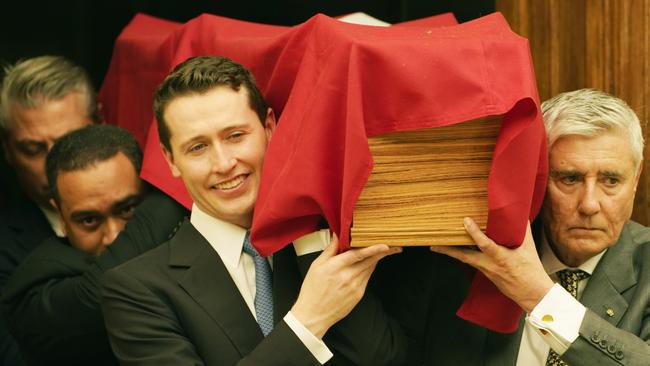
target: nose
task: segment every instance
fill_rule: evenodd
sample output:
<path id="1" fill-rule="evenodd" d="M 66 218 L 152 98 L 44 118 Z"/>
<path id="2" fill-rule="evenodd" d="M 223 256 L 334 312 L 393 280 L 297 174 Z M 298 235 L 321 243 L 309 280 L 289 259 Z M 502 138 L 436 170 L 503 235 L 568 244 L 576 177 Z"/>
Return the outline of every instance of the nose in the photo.
<path id="1" fill-rule="evenodd" d="M 595 183 L 590 182 L 586 182 L 582 191 L 578 207 L 579 212 L 584 215 L 591 216 L 597 214 L 600 210 L 600 195 L 601 193 L 598 189 Z"/>
<path id="2" fill-rule="evenodd" d="M 235 167 L 237 160 L 234 155 L 230 148 L 222 146 L 215 146 L 211 155 L 211 161 L 212 167 L 214 172 L 221 174 L 227 173 Z"/>
<path id="3" fill-rule="evenodd" d="M 126 223 L 126 221 L 119 218 L 109 218 L 105 223 L 103 230 L 102 243 L 105 247 L 109 245 L 115 240 L 117 236 L 123 229 Z"/>

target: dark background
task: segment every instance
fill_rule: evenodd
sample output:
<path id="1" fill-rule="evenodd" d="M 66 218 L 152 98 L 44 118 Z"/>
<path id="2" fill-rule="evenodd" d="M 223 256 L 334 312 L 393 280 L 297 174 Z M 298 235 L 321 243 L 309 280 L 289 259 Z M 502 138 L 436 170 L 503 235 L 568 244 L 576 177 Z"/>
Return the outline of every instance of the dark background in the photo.
<path id="1" fill-rule="evenodd" d="M 55 54 L 67 56 L 88 70 L 96 86 L 100 86 L 109 63 L 114 41 L 121 30 L 137 12 L 172 20 L 184 22 L 202 13 L 208 13 L 255 22 L 283 25 L 294 25 L 302 22 L 319 12 L 331 16 L 336 16 L 358 11 L 362 11 L 382 20 L 393 23 L 420 18 L 451 11 L 460 22 L 473 19 L 494 12 L 494 0 L 484 0 L 302 0 L 260 1 L 232 0 L 227 1 L 211 0 L 191 0 L 177 1 L 155 0 L 76 0 L 42 1 L 13 0 L 3 3 L 0 18 L 0 64 L 12 63 L 19 59 L 45 54 Z"/>
<path id="2" fill-rule="evenodd" d="M 13 63 L 20 59 L 47 54 L 66 56 L 82 66 L 88 71 L 97 89 L 100 87 L 109 64 L 114 42 L 120 32 L 137 12 L 180 22 L 184 22 L 203 13 L 208 13 L 255 22 L 282 25 L 295 25 L 305 21 L 318 12 L 331 16 L 337 16 L 360 11 L 390 23 L 394 23 L 426 17 L 452 11 L 460 23 L 494 12 L 494 0 L 302 0 L 257 1 L 237 0 L 222 1 L 216 0 L 186 0 L 178 1 L 156 0 L 64 0 L 44 1 L 8 0 L 0 8 L 0 67 Z M 11 171 L 4 160 L 4 156 L 0 153 L 0 208 L 17 196 L 20 189 L 13 179 Z"/>

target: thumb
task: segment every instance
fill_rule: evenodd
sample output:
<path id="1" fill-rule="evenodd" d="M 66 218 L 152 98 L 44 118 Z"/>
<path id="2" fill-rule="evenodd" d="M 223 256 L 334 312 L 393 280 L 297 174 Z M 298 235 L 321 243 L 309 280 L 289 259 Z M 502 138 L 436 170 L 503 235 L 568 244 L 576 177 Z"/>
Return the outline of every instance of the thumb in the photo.
<path id="1" fill-rule="evenodd" d="M 338 238 L 335 233 L 332 233 L 331 237 L 330 242 L 327 247 L 324 248 L 322 255 L 323 256 L 327 258 L 332 257 L 337 255 L 338 251 L 339 242 Z"/>

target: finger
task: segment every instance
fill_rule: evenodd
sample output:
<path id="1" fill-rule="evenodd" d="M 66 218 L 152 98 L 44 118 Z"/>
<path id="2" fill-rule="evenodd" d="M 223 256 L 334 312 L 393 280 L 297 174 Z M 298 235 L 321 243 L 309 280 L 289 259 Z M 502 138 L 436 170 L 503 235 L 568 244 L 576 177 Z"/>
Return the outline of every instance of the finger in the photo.
<path id="1" fill-rule="evenodd" d="M 338 252 L 338 246 L 339 242 L 334 233 L 329 243 L 324 249 L 317 259 L 324 260 L 331 258 L 336 256 Z"/>
<path id="2" fill-rule="evenodd" d="M 357 249 L 351 249 L 344 253 L 339 254 L 336 259 L 338 260 L 341 266 L 349 266 L 381 253 L 386 253 L 390 251 L 389 246 L 382 244 L 379 244 Z"/>
<path id="3" fill-rule="evenodd" d="M 357 262 L 350 265 L 351 269 L 354 271 L 363 271 L 368 269 L 372 272 L 379 261 L 387 256 L 403 252 L 401 247 L 390 247 L 388 251 L 381 252 Z"/>
<path id="4" fill-rule="evenodd" d="M 535 245 L 534 240 L 532 234 L 530 221 L 527 222 L 527 223 L 525 236 L 524 241 L 522 244 L 523 246 L 527 245 L 530 247 L 536 248 L 535 247 Z"/>
<path id="5" fill-rule="evenodd" d="M 376 266 L 372 265 L 365 268 L 358 271 L 359 272 L 355 275 L 355 279 L 357 282 L 357 286 L 365 288 L 364 289 L 364 291 L 370 278 L 376 267 Z"/>
<path id="6" fill-rule="evenodd" d="M 478 249 L 482 252 L 486 253 L 490 256 L 496 255 L 496 250 L 499 250 L 498 245 L 484 234 L 474 220 L 466 216 L 463 221 L 464 226 L 466 231 L 472 238 L 477 245 Z"/>
<path id="7" fill-rule="evenodd" d="M 468 264 L 476 268 L 479 268 L 479 264 L 485 254 L 479 251 L 470 249 L 456 247 L 452 246 L 439 245 L 437 246 L 431 246 L 430 250 L 434 252 L 446 255 Z"/>

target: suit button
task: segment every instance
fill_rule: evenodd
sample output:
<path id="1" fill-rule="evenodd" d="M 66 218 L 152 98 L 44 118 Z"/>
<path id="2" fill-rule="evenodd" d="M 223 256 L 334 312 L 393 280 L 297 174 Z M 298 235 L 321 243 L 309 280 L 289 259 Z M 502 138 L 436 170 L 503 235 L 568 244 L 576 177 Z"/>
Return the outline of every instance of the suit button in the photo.
<path id="1" fill-rule="evenodd" d="M 602 339 L 597 343 L 601 346 L 600 347 L 604 349 L 605 348 L 608 346 L 608 343 L 606 339 Z"/>
<path id="2" fill-rule="evenodd" d="M 607 348 L 607 351 L 611 354 L 615 354 L 617 352 L 617 348 L 614 344 L 610 344 Z"/>
<path id="3" fill-rule="evenodd" d="M 618 350 L 614 355 L 616 359 L 621 360 L 623 360 L 624 356 L 624 354 L 622 350 Z"/>
<path id="4" fill-rule="evenodd" d="M 597 343 L 601 340 L 600 335 L 598 332 L 596 332 L 592 334 L 591 339 L 594 343 Z"/>

